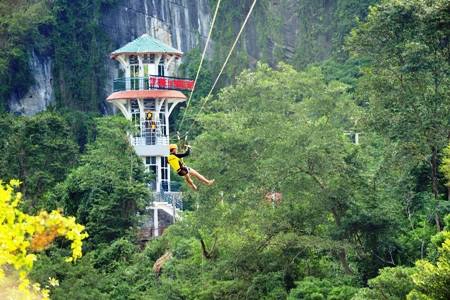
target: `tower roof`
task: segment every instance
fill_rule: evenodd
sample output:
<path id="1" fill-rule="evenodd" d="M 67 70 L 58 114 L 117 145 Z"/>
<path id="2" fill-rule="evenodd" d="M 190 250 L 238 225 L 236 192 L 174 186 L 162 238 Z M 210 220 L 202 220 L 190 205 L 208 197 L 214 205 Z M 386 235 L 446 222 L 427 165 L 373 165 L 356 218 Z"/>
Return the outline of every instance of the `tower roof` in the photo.
<path id="1" fill-rule="evenodd" d="M 121 54 L 134 54 L 157 53 L 181 55 L 184 53 L 152 37 L 148 34 L 143 34 L 138 38 L 122 47 L 116 50 L 111 53 L 111 58 L 115 58 L 117 56 Z"/>

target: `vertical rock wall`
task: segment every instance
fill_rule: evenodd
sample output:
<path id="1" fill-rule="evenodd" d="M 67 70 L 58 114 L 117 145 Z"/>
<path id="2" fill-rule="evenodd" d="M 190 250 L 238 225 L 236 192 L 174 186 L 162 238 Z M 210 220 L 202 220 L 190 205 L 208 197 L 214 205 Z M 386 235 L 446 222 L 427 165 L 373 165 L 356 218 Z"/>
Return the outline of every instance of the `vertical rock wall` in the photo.
<path id="1" fill-rule="evenodd" d="M 344 34 L 349 30 L 354 19 L 365 14 L 369 5 L 379 0 L 349 0 L 345 1 L 329 0 L 318 1 L 312 0 L 260 0 L 257 5 L 243 35 L 241 44 L 247 56 L 250 67 L 261 59 L 274 65 L 279 61 L 285 61 L 300 69 L 310 63 L 323 60 L 330 56 L 342 42 Z M 210 0 L 121 0 L 101 12 L 101 26 L 110 41 L 110 51 L 117 49 L 143 34 L 147 33 L 186 53 L 196 46 L 202 49 L 207 37 L 211 16 Z M 31 70 L 36 82 L 24 98 L 12 94 L 9 106 L 13 112 L 30 115 L 45 109 L 52 102 L 51 67 L 51 58 L 39 57 L 33 53 L 30 57 Z M 228 0 L 222 2 L 215 30 L 219 29 L 223 32 L 231 27 L 233 32 L 239 29 L 252 1 L 248 0 Z M 111 60 L 108 53 L 104 53 L 104 59 L 107 70 L 105 81 L 105 96 L 112 92 L 112 81 L 117 75 L 118 64 Z M 222 58 L 228 51 L 229 41 L 216 36 L 217 55 Z M 209 57 L 213 54 L 211 45 Z M 109 110 L 105 107 L 105 113 Z"/>
<path id="2" fill-rule="evenodd" d="M 33 115 L 46 109 L 54 100 L 52 88 L 52 63 L 50 58 L 37 55 L 33 50 L 30 54 L 30 61 L 29 61 L 31 72 L 34 77 L 34 83 L 24 97 L 20 98 L 14 92 L 11 96 L 9 105 L 11 112 L 23 115 Z"/>
<path id="3" fill-rule="evenodd" d="M 185 52 L 197 46 L 199 41 L 206 39 L 208 33 L 210 18 L 210 13 L 208 0 L 168 0 L 164 1 L 156 0 L 123 0 L 117 5 L 103 13 L 103 26 L 106 33 L 111 39 L 114 48 L 120 47 L 138 37 L 144 33 L 147 33 L 180 50 Z"/>
<path id="4" fill-rule="evenodd" d="M 180 50 L 186 52 L 195 47 L 204 45 L 208 33 L 210 20 L 209 0 L 121 0 L 117 5 L 102 12 L 102 26 L 111 43 L 111 52 L 143 34 L 147 33 Z M 47 57 L 39 57 L 33 52 L 30 56 L 30 63 L 31 71 L 34 76 L 35 82 L 25 97 L 21 98 L 16 95 L 12 95 L 9 104 L 11 112 L 26 115 L 32 115 L 44 110 L 53 100 L 53 95 L 51 73 L 51 59 Z M 106 80 L 105 94 L 109 94 L 112 90 L 112 79 L 116 76 L 117 66 L 109 57 L 109 53 L 105 53 L 105 62 L 108 72 Z"/>

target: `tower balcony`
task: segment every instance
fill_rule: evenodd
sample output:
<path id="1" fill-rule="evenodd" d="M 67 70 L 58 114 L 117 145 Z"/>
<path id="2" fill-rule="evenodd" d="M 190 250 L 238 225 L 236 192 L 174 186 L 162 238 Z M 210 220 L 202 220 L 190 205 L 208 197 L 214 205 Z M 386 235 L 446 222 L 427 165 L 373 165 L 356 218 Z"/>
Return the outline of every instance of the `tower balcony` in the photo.
<path id="1" fill-rule="evenodd" d="M 148 156 L 155 155 L 168 155 L 169 138 L 164 132 L 163 128 L 159 122 L 155 121 L 143 120 L 135 125 L 135 133 L 130 136 L 131 145 L 133 145 L 138 155 Z"/>
<path id="2" fill-rule="evenodd" d="M 132 145 L 162 145 L 169 146 L 169 140 L 168 136 L 164 134 L 164 129 L 162 126 L 161 122 L 157 121 L 149 120 L 142 120 L 135 124 L 135 132 L 132 137 Z"/>
<path id="3" fill-rule="evenodd" d="M 194 87 L 195 81 L 191 79 L 186 78 L 182 78 L 163 76 L 159 76 L 152 75 L 145 77 L 127 77 L 115 79 L 113 82 L 113 91 L 116 92 L 120 91 L 139 90 L 169 90 L 188 91 L 192 91 Z"/>

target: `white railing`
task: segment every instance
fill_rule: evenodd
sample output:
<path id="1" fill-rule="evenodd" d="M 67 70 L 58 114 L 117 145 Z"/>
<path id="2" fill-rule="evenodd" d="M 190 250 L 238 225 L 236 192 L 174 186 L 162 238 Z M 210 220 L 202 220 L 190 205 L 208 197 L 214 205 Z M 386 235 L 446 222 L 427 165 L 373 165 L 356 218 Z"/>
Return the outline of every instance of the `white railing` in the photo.
<path id="1" fill-rule="evenodd" d="M 131 138 L 131 145 L 140 145 L 142 146 L 147 145 L 169 145 L 169 137 L 165 135 L 162 127 L 161 126 L 160 122 L 157 122 L 146 120 L 136 125 L 138 133 Z"/>
<path id="2" fill-rule="evenodd" d="M 169 145 L 169 138 L 164 136 L 146 135 L 148 136 L 132 137 L 131 138 L 130 143 L 133 145 L 145 146 L 146 145 Z"/>
<path id="3" fill-rule="evenodd" d="M 161 137 L 156 137 L 156 143 L 160 145 L 169 145 L 169 137 L 165 136 L 159 136 Z"/>
<path id="4" fill-rule="evenodd" d="M 154 192 L 153 197 L 154 195 L 154 202 L 163 202 L 176 207 L 176 209 L 181 210 L 183 209 L 182 194 L 181 192 Z"/>

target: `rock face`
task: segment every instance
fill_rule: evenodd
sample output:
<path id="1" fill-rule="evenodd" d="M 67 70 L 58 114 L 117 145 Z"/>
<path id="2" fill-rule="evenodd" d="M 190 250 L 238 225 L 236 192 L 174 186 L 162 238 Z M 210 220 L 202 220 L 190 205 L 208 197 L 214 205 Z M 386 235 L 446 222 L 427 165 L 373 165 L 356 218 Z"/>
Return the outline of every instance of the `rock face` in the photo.
<path id="1" fill-rule="evenodd" d="M 35 82 L 34 83 L 24 97 L 20 98 L 16 95 L 12 93 L 9 105 L 11 112 L 23 115 L 33 115 L 46 109 L 54 100 L 52 89 L 52 63 L 49 57 L 38 56 L 33 50 L 30 55 L 30 65 L 31 73 L 33 74 Z"/>
<path id="2" fill-rule="evenodd" d="M 185 52 L 197 46 L 200 40 L 205 40 L 208 34 L 210 19 L 210 12 L 208 0 L 170 0 L 166 1 L 154 0 L 123 0 L 107 11 L 103 12 L 103 26 L 105 31 L 112 41 L 112 46 L 116 49 L 133 40 L 143 34 L 147 33 L 180 50 Z"/>
<path id="3" fill-rule="evenodd" d="M 210 10 L 208 0 L 122 0 L 117 5 L 102 12 L 102 26 L 111 43 L 111 51 L 119 48 L 143 34 L 147 33 L 180 50 L 186 52 L 199 45 L 203 46 L 207 38 L 210 21 Z M 12 95 L 9 104 L 11 112 L 24 115 L 32 115 L 44 110 L 53 100 L 51 69 L 51 58 L 39 57 L 33 52 L 30 56 L 30 63 L 31 71 L 34 76 L 35 82 L 25 97 L 21 98 L 16 95 Z M 117 66 L 109 57 L 109 53 L 105 53 L 105 62 L 108 74 L 106 79 L 105 94 L 112 93 L 112 79 L 116 76 Z"/>
<path id="4" fill-rule="evenodd" d="M 252 66 L 261 59 L 274 65 L 279 61 L 285 61 L 301 69 L 308 64 L 326 59 L 335 49 L 351 26 L 355 17 L 364 15 L 369 5 L 379 0 L 350 0 L 346 1 L 326 0 L 321 1 L 311 0 L 260 0 L 255 9 L 241 38 L 241 44 L 248 59 L 248 64 Z M 110 52 L 146 33 L 184 52 L 196 47 L 202 48 L 206 42 L 212 13 L 209 0 L 120 0 L 115 4 L 101 10 L 101 26 L 110 41 Z M 21 98 L 12 94 L 9 105 L 12 111 L 22 114 L 31 115 L 43 110 L 53 101 L 51 79 L 51 59 L 30 55 L 30 65 L 35 78 L 35 84 L 25 97 Z M 252 0 L 228 0 L 221 3 L 215 30 L 220 29 L 222 34 L 238 31 L 251 4 Z M 117 63 L 109 58 L 109 53 L 104 53 L 104 59 L 107 70 L 105 81 L 104 95 L 112 93 L 112 81 L 117 75 Z M 220 40 L 221 35 L 208 50 L 209 58 L 217 54 L 224 58 L 229 46 L 228 40 Z M 105 106 L 104 113 L 108 113 L 109 108 Z M 213 45 L 216 45 L 216 52 L 212 52 Z"/>

